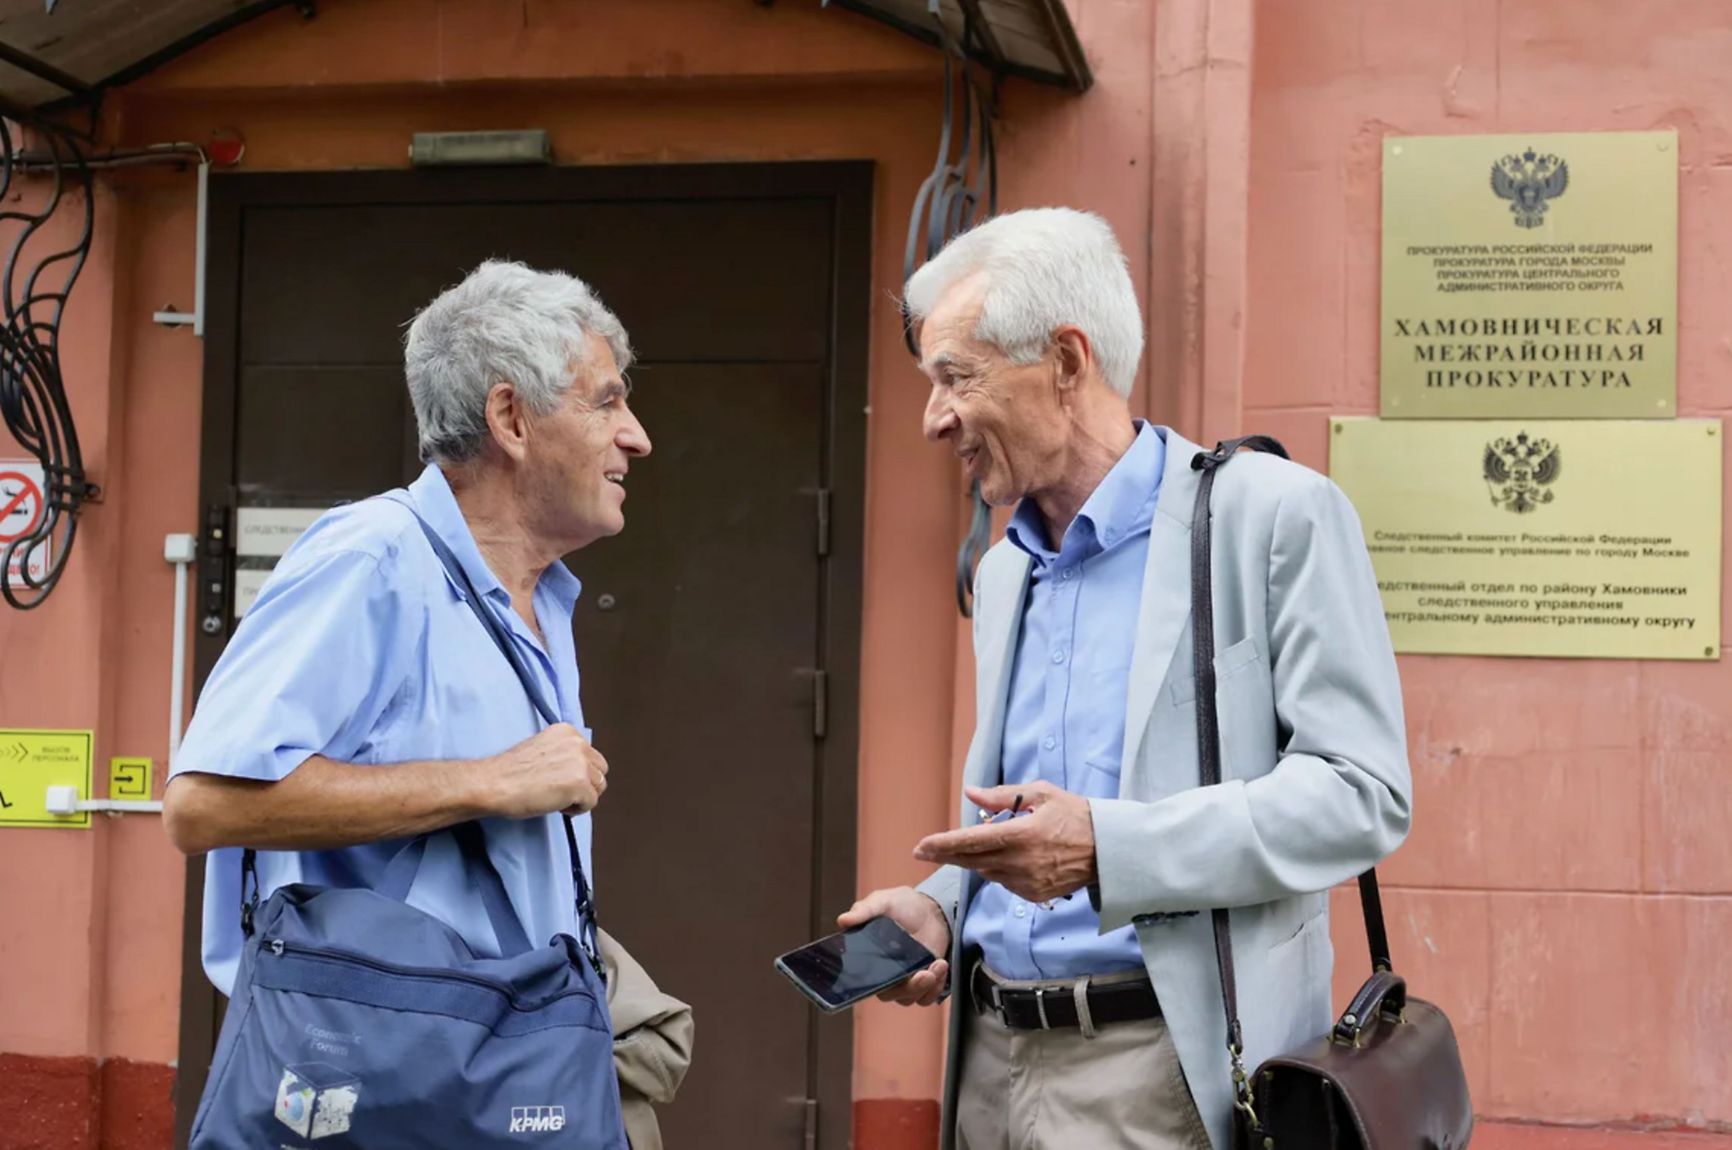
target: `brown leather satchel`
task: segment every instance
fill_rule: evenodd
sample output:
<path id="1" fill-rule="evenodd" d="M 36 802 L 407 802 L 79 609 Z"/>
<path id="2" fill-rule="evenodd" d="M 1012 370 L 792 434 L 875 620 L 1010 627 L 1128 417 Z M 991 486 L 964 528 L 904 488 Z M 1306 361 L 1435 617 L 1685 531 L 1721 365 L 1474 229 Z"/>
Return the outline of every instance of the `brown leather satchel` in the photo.
<path id="1" fill-rule="evenodd" d="M 1449 1020 L 1435 1005 L 1407 995 L 1405 981 L 1393 972 L 1375 873 L 1372 869 L 1358 878 L 1373 970 L 1330 1033 L 1294 1051 L 1270 1058 L 1248 1076 L 1244 1068 L 1228 910 L 1212 911 L 1235 1093 L 1234 1146 L 1245 1150 L 1460 1150 L 1468 1145 L 1474 1115 L 1458 1047 Z M 1253 436 L 1220 443 L 1213 452 L 1198 452 L 1191 465 L 1201 473 L 1192 531 L 1192 592 L 1195 692 L 1202 786 L 1220 783 L 1220 736 L 1216 710 L 1212 606 L 1210 494 L 1215 474 L 1242 446 L 1287 457 L 1285 449 L 1271 437 Z"/>

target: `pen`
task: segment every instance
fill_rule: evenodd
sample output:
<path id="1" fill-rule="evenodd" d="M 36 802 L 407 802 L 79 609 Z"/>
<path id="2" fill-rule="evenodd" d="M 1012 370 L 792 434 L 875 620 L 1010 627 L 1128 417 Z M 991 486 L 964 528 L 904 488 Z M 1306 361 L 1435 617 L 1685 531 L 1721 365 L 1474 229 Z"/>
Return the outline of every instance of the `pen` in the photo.
<path id="1" fill-rule="evenodd" d="M 1019 792 L 1014 796 L 1012 806 L 1006 811 L 1001 811 L 994 814 L 989 814 L 984 811 L 980 812 L 980 819 L 983 824 L 990 824 L 1000 821 L 1000 816 L 1014 817 L 1019 813 L 1023 803 L 1023 794 Z M 1047 910 L 1053 909 L 1053 903 L 1050 899 L 1036 904 L 1040 909 Z M 1063 896 L 1068 899 L 1070 895 Z"/>

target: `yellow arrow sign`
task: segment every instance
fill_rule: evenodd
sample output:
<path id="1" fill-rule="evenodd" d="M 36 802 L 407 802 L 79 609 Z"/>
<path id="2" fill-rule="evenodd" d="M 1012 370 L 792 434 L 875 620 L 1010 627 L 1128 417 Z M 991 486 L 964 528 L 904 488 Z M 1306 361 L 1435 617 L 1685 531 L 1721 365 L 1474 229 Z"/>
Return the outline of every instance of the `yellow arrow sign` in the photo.
<path id="1" fill-rule="evenodd" d="M 19 729 L 0 729 L 0 827 L 37 827 L 82 828 L 90 826 L 90 814 L 54 815 L 46 810 L 47 788 L 56 785 L 77 787 L 80 799 L 91 797 L 93 732 Z"/>
<path id="2" fill-rule="evenodd" d="M 152 781 L 153 761 L 146 757 L 114 757 L 110 761 L 109 798 L 119 800 L 149 800 L 152 796 Z"/>

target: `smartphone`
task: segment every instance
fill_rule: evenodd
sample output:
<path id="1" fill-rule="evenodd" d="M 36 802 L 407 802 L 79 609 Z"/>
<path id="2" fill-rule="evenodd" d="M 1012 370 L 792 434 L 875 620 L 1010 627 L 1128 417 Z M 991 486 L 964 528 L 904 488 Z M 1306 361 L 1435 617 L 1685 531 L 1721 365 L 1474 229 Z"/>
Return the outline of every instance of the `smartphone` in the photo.
<path id="1" fill-rule="evenodd" d="M 820 939 L 776 958 L 775 967 L 793 982 L 795 986 L 825 1012 L 836 1013 L 909 977 L 934 962 L 936 957 L 889 918 L 880 916 L 847 930 Z"/>

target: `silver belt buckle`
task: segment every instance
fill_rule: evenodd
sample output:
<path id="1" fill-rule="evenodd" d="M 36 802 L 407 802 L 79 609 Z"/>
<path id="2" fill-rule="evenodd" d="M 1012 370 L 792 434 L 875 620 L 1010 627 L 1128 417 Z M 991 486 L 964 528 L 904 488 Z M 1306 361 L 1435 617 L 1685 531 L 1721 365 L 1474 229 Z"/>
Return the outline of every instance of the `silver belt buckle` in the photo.
<path id="1" fill-rule="evenodd" d="M 1038 1017 L 1043 1031 L 1052 1029 L 1048 1018 L 1044 1001 L 1045 987 L 1036 987 L 1035 995 Z"/>

